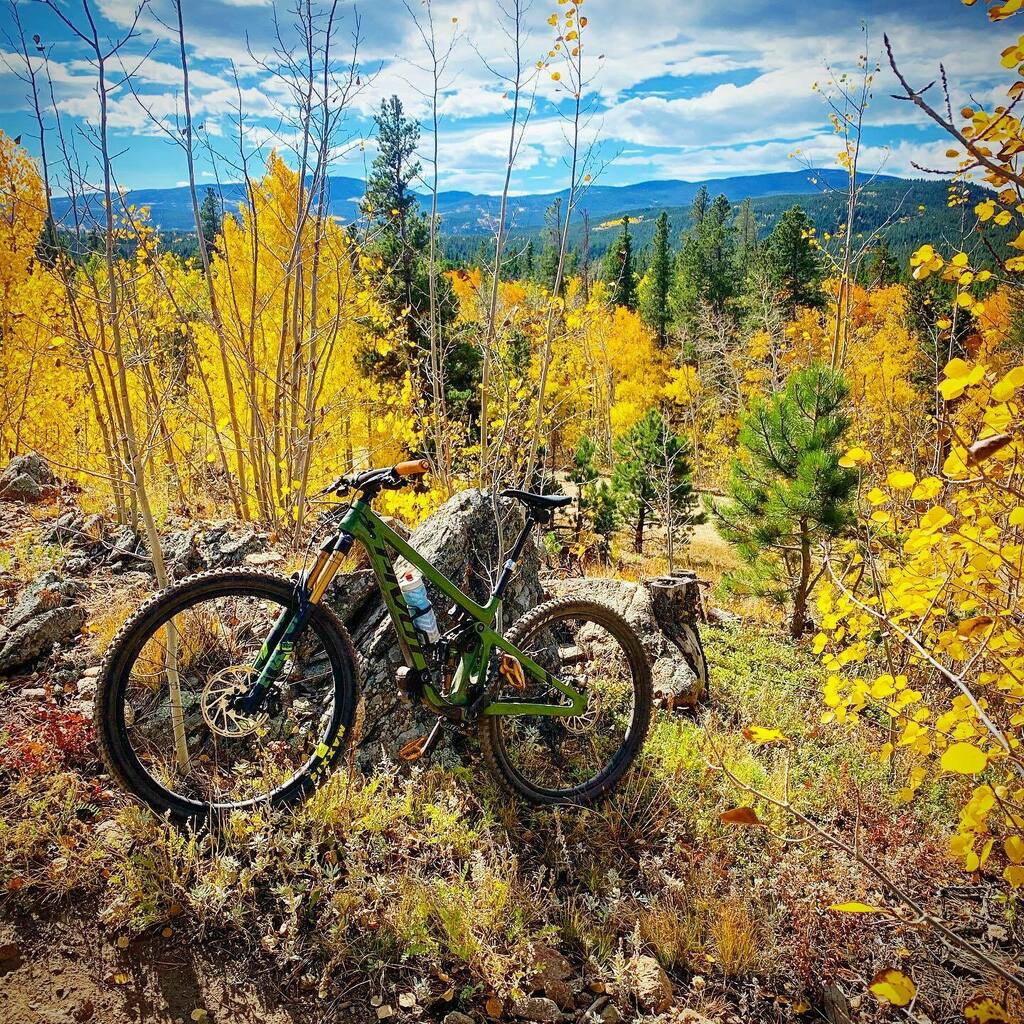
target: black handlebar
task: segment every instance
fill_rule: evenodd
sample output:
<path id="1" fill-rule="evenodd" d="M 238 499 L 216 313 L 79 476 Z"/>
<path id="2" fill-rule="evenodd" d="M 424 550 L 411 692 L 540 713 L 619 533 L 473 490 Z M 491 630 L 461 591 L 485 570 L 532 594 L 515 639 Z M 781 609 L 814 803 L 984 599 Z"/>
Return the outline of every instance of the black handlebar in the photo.
<path id="1" fill-rule="evenodd" d="M 362 491 L 365 498 L 371 499 L 382 489 L 394 490 L 403 486 L 414 478 L 399 476 L 394 466 L 360 471 L 354 471 L 341 476 L 320 493 L 342 496 L 351 492 Z"/>

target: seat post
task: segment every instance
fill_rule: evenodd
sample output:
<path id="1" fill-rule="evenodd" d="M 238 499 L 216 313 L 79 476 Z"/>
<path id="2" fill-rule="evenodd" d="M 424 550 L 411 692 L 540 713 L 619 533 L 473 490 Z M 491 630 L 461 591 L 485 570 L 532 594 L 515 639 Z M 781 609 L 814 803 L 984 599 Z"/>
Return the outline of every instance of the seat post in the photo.
<path id="1" fill-rule="evenodd" d="M 492 599 L 496 597 L 502 597 L 510 581 L 531 530 L 538 520 L 534 517 L 532 509 L 527 512 L 524 525 L 514 544 L 509 556 L 502 569 L 491 595 Z"/>

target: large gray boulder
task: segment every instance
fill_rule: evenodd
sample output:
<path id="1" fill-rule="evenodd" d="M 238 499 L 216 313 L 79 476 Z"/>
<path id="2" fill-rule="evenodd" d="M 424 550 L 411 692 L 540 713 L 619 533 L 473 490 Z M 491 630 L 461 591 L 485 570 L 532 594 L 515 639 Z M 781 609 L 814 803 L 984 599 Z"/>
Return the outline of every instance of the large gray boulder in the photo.
<path id="1" fill-rule="evenodd" d="M 54 646 L 74 636 L 86 622 L 86 609 L 76 602 L 81 591 L 75 582 L 63 579 L 55 572 L 49 571 L 40 576 L 25 588 L 0 627 L 0 675 L 7 674 L 50 652 Z"/>
<path id="2" fill-rule="evenodd" d="M 699 583 L 694 574 L 684 573 L 674 577 L 666 577 L 634 582 L 612 578 L 574 578 L 545 581 L 546 589 L 555 597 L 570 597 L 602 603 L 617 611 L 637 633 L 651 663 L 655 695 L 668 707 L 694 705 L 707 690 L 707 665 L 699 633 L 699 623 L 702 619 Z"/>
<path id="3" fill-rule="evenodd" d="M 424 731 L 430 723 L 418 710 L 414 712 L 395 687 L 395 672 L 402 664 L 401 649 L 370 570 L 357 561 L 353 571 L 337 576 L 325 599 L 344 621 L 361 656 L 364 685 L 365 708 L 360 761 L 368 767 L 384 752 L 391 754 L 405 741 Z M 499 569 L 498 550 L 499 529 L 508 550 L 525 520 L 520 505 L 500 498 L 496 515 L 492 497 L 472 488 L 458 493 L 425 520 L 411 535 L 408 542 L 450 580 L 481 604 L 485 601 Z M 508 624 L 544 599 L 539 579 L 539 556 L 532 537 L 526 547 L 504 600 L 504 620 Z M 448 625 L 450 601 L 431 588 L 431 597 L 442 631 Z M 398 576 L 407 567 L 402 559 L 395 560 Z"/>
<path id="4" fill-rule="evenodd" d="M 56 494 L 58 490 L 58 481 L 46 461 L 38 454 L 30 453 L 13 458 L 0 475 L 0 499 L 11 501 L 30 502 L 37 502 Z"/>

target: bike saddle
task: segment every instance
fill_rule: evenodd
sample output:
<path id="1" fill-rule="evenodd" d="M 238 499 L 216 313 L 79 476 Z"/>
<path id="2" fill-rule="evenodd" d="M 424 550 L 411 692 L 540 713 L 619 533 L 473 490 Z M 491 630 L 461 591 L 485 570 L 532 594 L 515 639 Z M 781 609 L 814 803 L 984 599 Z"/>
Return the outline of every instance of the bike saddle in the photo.
<path id="1" fill-rule="evenodd" d="M 572 497 L 565 495 L 544 495 L 517 489 L 506 489 L 501 492 L 502 497 L 514 498 L 530 508 L 539 511 L 549 512 L 557 508 L 564 507 L 572 502 Z"/>

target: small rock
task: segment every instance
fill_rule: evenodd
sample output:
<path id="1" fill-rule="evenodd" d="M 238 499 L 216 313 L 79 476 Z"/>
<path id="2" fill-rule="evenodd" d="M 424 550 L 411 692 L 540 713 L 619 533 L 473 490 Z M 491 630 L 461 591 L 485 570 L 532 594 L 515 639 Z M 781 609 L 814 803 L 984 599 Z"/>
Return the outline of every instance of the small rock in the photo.
<path id="1" fill-rule="evenodd" d="M 629 964 L 628 983 L 640 1006 L 649 1012 L 662 1013 L 672 1005 L 674 993 L 671 983 L 666 973 L 657 960 L 649 956 L 637 956 Z"/>
<path id="2" fill-rule="evenodd" d="M 95 1008 L 93 1002 L 87 999 L 76 1008 L 73 1012 L 73 1017 L 80 1024 L 84 1024 L 92 1018 L 95 1012 Z"/>
<path id="3" fill-rule="evenodd" d="M 399 1006 L 404 1009 L 409 1009 L 417 1005 L 417 1000 L 415 994 L 412 992 L 404 992 L 399 994 L 398 999 Z"/>
<path id="4" fill-rule="evenodd" d="M 384 1020 L 394 1016 L 394 1010 L 392 1006 L 388 1004 L 383 1004 L 376 1009 L 376 1015 L 378 1020 Z"/>
<path id="5" fill-rule="evenodd" d="M 623 1020 L 622 1014 L 613 1003 L 608 1002 L 597 1015 L 597 1019 L 604 1024 L 620 1024 Z"/>
<path id="6" fill-rule="evenodd" d="M 555 1001 L 546 997 L 531 996 L 517 1001 L 512 1005 L 512 1014 L 519 1019 L 534 1022 L 555 1022 L 561 1020 L 561 1010 Z"/>
<path id="7" fill-rule="evenodd" d="M 573 967 L 566 958 L 549 946 L 540 946 L 535 951 L 534 957 L 536 972 L 531 981 L 532 991 L 541 991 L 556 1002 L 562 1010 L 568 1010 L 574 1007 L 573 991 L 567 980 L 573 975 Z"/>
<path id="8" fill-rule="evenodd" d="M 86 622 L 86 609 L 74 603 L 81 591 L 80 584 L 60 577 L 56 572 L 47 571 L 26 586 L 0 628 L 0 674 L 29 663 L 76 634 Z"/>
<path id="9" fill-rule="evenodd" d="M 15 457 L 0 475 L 0 498 L 10 501 L 37 502 L 53 495 L 58 491 L 57 480 L 49 466 L 44 459 L 33 453 Z"/>
<path id="10" fill-rule="evenodd" d="M 442 1024 L 475 1024 L 472 1018 L 458 1011 L 452 1011 L 443 1018 Z"/>
<path id="11" fill-rule="evenodd" d="M 17 942 L 7 942 L 0 945 L 0 976 L 11 972 L 18 969 L 22 962 L 21 948 Z"/>
<path id="12" fill-rule="evenodd" d="M 284 556 L 278 552 L 270 551 L 264 552 L 255 552 L 250 554 L 245 557 L 245 563 L 249 565 L 260 566 L 279 563 L 284 561 Z"/>

